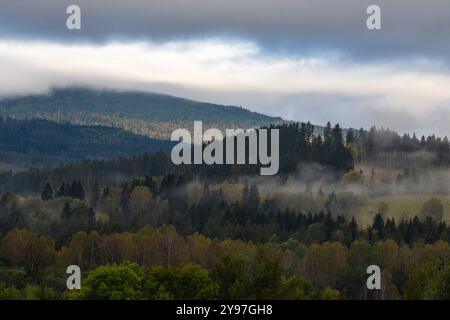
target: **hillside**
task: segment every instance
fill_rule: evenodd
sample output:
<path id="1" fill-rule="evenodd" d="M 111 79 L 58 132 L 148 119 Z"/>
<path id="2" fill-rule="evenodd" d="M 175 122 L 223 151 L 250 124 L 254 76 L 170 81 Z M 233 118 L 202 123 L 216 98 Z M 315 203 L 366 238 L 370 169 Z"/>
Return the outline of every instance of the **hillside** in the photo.
<path id="1" fill-rule="evenodd" d="M 79 125 L 100 125 L 121 128 L 136 133 L 159 138 L 168 138 L 173 130 L 180 127 L 191 128 L 194 120 L 202 120 L 206 126 L 222 129 L 232 127 L 250 128 L 273 123 L 280 123 L 282 119 L 267 116 L 238 107 L 199 102 L 166 95 L 136 92 L 99 91 L 77 88 L 70 89 L 56 89 L 47 95 L 34 95 L 12 98 L 5 98 L 0 101 L 0 115 L 21 119 L 40 118 L 59 122 L 64 121 Z"/>
<path id="2" fill-rule="evenodd" d="M 0 118 L 0 170 L 15 170 L 33 166 L 56 165 L 62 162 L 70 162 L 88 159 L 107 159 L 121 157 L 127 157 L 139 153 L 147 152 L 152 153 L 161 150 L 168 150 L 171 143 L 133 134 L 121 129 L 102 126 L 77 126 L 66 123 L 60 124 L 45 120 L 19 120 L 8 118 Z"/>
<path id="3" fill-rule="evenodd" d="M 81 163 L 62 164 L 54 168 L 34 168 L 18 172 L 0 172 L 0 195 L 8 191 L 23 194 L 39 194 L 47 181 L 57 185 L 64 181 L 81 180 L 82 184 L 91 185 L 96 181 L 102 185 L 108 185 L 115 186 L 135 177 L 156 176 L 171 174 L 184 175 L 186 180 L 210 179 L 214 181 L 221 181 L 225 179 L 235 180 L 241 177 L 260 176 L 260 165 L 175 165 L 170 159 L 170 152 L 159 152 L 149 155 L 146 151 L 134 157 L 129 156 L 119 159 L 115 158 L 107 161 L 96 161 L 94 157 Z M 304 124 L 284 124 L 274 127 L 280 131 L 279 165 L 280 180 L 287 180 L 287 175 L 296 173 L 298 163 L 307 163 L 314 162 L 333 171 L 333 176 L 337 177 L 354 167 L 350 153 L 341 142 L 333 140 L 328 143 L 309 138 L 312 134 L 312 126 Z M 154 140 L 152 142 L 169 143 L 176 143 L 168 141 Z M 113 146 L 105 144 L 100 147 L 108 148 Z M 103 130 L 119 130 L 111 128 L 102 128 Z M 309 176 L 313 175 L 314 170 L 309 170 Z M 96 132 L 97 127 L 88 127 Z M 142 136 L 140 138 L 152 140 Z M 83 147 L 82 140 L 79 147 Z M 294 145 L 289 142 L 296 141 Z"/>

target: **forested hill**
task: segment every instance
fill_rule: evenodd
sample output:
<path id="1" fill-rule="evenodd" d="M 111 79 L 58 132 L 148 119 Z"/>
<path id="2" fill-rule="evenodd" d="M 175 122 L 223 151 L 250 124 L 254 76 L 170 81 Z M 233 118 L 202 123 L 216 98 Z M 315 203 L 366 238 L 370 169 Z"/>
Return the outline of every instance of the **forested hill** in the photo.
<path id="1" fill-rule="evenodd" d="M 148 176 L 163 176 L 169 174 L 182 175 L 187 181 L 196 178 L 221 181 L 225 179 L 234 179 L 241 176 L 251 176 L 260 174 L 260 165 L 174 165 L 170 158 L 170 152 L 158 152 L 151 155 L 147 153 L 128 157 L 115 158 L 107 161 L 87 160 L 80 163 L 63 164 L 55 168 L 47 168 L 31 169 L 18 172 L 0 172 L 0 193 L 11 192 L 22 194 L 40 194 L 47 182 L 55 186 L 67 181 L 78 180 L 85 186 L 92 186 L 96 181 L 101 185 L 116 186 L 132 178 Z M 313 135 L 314 127 L 309 123 L 293 123 L 280 125 L 273 127 L 280 130 L 279 170 L 278 174 L 282 177 L 295 172 L 299 163 L 316 163 L 333 170 L 337 176 L 353 169 L 353 159 L 350 151 L 343 141 L 342 130 L 338 124 L 333 127 L 325 127 L 324 138 Z"/>
<path id="2" fill-rule="evenodd" d="M 137 92 L 97 91 L 79 88 L 56 89 L 47 95 L 32 95 L 14 98 L 5 98 L 0 101 L 0 115 L 21 119 L 38 118 L 56 121 L 64 121 L 80 125 L 101 125 L 121 128 L 132 132 L 159 138 L 168 138 L 173 130 L 180 127 L 190 128 L 195 120 L 200 120 L 210 127 L 216 127 L 220 129 L 239 127 L 243 128 L 258 127 L 264 125 L 281 123 L 282 119 L 267 116 L 238 107 L 199 102 L 166 95 Z"/>
<path id="3" fill-rule="evenodd" d="M 136 135 L 121 129 L 102 126 L 77 126 L 66 123 L 60 124 L 45 120 L 19 120 L 0 117 L 0 170 L 15 170 L 33 166 L 53 165 L 87 159 L 106 159 L 129 156 L 143 152 L 153 153 L 160 150 L 168 151 L 171 145 L 169 141 L 153 139 L 144 136 Z"/>

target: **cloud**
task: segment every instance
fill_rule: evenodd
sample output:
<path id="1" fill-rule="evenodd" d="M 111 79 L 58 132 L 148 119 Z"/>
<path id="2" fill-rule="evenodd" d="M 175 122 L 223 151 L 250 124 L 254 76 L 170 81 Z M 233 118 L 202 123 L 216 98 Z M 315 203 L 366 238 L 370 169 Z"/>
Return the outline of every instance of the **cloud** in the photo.
<path id="1" fill-rule="evenodd" d="M 338 121 L 345 126 L 366 127 L 374 124 L 404 131 L 415 130 L 419 133 L 449 134 L 450 77 L 440 60 L 410 58 L 403 61 L 356 62 L 337 53 L 306 55 L 279 55 L 267 54 L 263 48 L 254 42 L 213 38 L 194 41 L 148 42 L 114 42 L 103 44 L 68 44 L 43 41 L 24 41 L 0 40 L 0 69 L 5 76 L 0 77 L 0 96 L 18 95 L 48 91 L 51 87 L 86 86 L 97 88 L 123 89 L 165 93 L 213 102 L 245 106 L 258 111 L 295 120 L 309 120 L 321 124 L 329 120 Z"/>
<path id="2" fill-rule="evenodd" d="M 245 106 L 258 111 L 295 120 L 310 120 L 319 124 L 329 120 L 339 121 L 342 125 L 356 127 L 383 126 L 406 132 L 450 134 L 447 125 L 450 119 L 450 18 L 450 2 L 446 0 L 427 2 L 423 0 L 245 0 L 107 0 L 38 0 L 1 1 L 0 13 L 0 96 L 45 92 L 54 86 L 89 86 L 97 88 L 129 89 L 166 93 L 200 100 Z M 66 7 L 73 4 L 80 5 L 82 12 L 82 31 L 71 31 L 66 28 Z M 377 3 L 382 9 L 382 30 L 370 31 L 366 28 L 366 7 Z"/>
<path id="3" fill-rule="evenodd" d="M 107 0 L 39 0 L 39 5 L 33 0 L 2 1 L 0 13 L 0 36 L 4 38 L 52 40 L 71 42 L 85 41 L 98 43 L 121 39 L 134 41 L 145 40 L 165 42 L 215 36 L 225 36 L 242 38 L 255 42 L 269 51 L 285 51 L 289 53 L 309 53 L 319 50 L 339 50 L 356 59 L 386 59 L 417 55 L 447 59 L 450 53 L 450 2 L 446 0 L 435 0 L 428 2 L 421 0 L 314 0 L 226 0 Z M 70 31 L 66 29 L 66 6 L 76 4 L 82 8 L 82 31 Z M 366 8 L 372 4 L 378 4 L 382 10 L 382 31 L 369 31 L 366 27 Z"/>

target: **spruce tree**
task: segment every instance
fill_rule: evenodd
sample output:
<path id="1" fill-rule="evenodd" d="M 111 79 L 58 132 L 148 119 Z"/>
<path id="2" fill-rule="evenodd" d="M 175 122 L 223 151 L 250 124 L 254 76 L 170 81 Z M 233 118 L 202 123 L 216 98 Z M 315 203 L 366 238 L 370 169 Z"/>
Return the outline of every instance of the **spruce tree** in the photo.
<path id="1" fill-rule="evenodd" d="M 46 184 L 42 193 L 41 194 L 41 198 L 43 201 L 47 201 L 53 199 L 54 195 L 54 193 L 49 183 L 46 183 Z"/>
<path id="2" fill-rule="evenodd" d="M 71 216 L 72 212 L 72 211 L 68 202 L 65 202 L 62 213 L 62 219 L 65 220 L 69 220 Z"/>
<path id="3" fill-rule="evenodd" d="M 65 183 L 63 182 L 59 189 L 58 188 L 57 197 L 62 197 L 67 196 L 67 192 Z"/>
<path id="4" fill-rule="evenodd" d="M 259 207 L 260 198 L 259 195 L 259 191 L 257 186 L 255 183 L 251 185 L 248 195 L 248 205 L 253 209 L 255 209 Z"/>

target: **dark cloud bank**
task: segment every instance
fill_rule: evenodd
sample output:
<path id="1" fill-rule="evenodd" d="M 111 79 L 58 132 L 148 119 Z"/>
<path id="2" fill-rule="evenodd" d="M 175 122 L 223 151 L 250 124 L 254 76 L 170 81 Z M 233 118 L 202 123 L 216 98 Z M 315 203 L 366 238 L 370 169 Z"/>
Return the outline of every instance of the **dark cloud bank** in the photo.
<path id="1" fill-rule="evenodd" d="M 166 41 L 172 39 L 199 37 L 217 35 L 248 38 L 271 50 L 303 51 L 337 49 L 355 58 L 370 59 L 400 57 L 404 55 L 420 55 L 447 58 L 450 52 L 450 1 L 446 0 L 360 0 L 226 0 L 110 0 L 106 1 L 94 0 L 30 0 L 10 1 L 2 0 L 0 6 L 0 36 L 6 37 L 101 42 L 112 38 L 129 39 L 146 39 Z M 65 8 L 71 4 L 78 4 L 82 9 L 83 25 L 82 31 L 72 32 L 65 28 Z M 365 28 L 366 8 L 371 4 L 378 4 L 382 9 L 382 30 L 370 31 Z"/>

